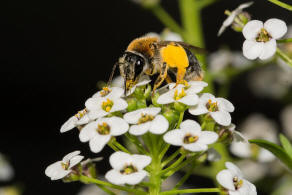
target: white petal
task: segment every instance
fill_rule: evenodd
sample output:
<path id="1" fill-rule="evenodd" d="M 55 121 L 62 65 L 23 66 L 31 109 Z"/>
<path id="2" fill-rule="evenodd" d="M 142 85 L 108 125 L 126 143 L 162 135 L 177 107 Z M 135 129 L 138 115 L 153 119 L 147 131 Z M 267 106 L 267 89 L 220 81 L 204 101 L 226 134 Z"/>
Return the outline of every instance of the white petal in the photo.
<path id="1" fill-rule="evenodd" d="M 151 121 L 151 125 L 149 131 L 154 134 L 161 134 L 168 130 L 169 125 L 168 121 L 165 117 L 161 115 L 157 115 L 153 121 Z"/>
<path id="2" fill-rule="evenodd" d="M 63 178 L 71 172 L 71 170 L 65 170 L 62 168 L 61 161 L 57 161 L 59 162 L 56 162 L 52 164 L 46 168 L 45 173 L 48 177 L 51 177 L 51 180 L 56 180 L 61 179 Z"/>
<path id="3" fill-rule="evenodd" d="M 118 136 L 123 134 L 126 133 L 129 128 L 129 126 L 127 122 L 121 118 L 119 117 L 115 117 L 115 116 L 113 117 L 100 119 L 99 122 L 99 123 L 106 122 L 110 127 L 110 134 L 114 136 Z"/>
<path id="4" fill-rule="evenodd" d="M 108 142 L 110 140 L 111 136 L 109 135 L 103 135 L 97 134 L 94 138 L 90 139 L 89 144 L 90 148 L 92 152 L 97 153 L 101 151 Z"/>
<path id="5" fill-rule="evenodd" d="M 81 142 L 86 142 L 88 141 L 97 135 L 97 131 L 96 131 L 98 126 L 98 122 L 96 121 L 94 121 L 90 123 L 83 127 L 79 134 L 79 138 Z"/>
<path id="6" fill-rule="evenodd" d="M 63 157 L 63 162 L 66 162 L 71 161 L 69 160 L 75 156 L 79 155 L 80 153 L 80 151 L 76 151 L 72 152 Z"/>
<path id="7" fill-rule="evenodd" d="M 287 32 L 287 27 L 286 23 L 282 20 L 274 18 L 268 20 L 264 23 L 264 27 L 268 32 L 274 39 L 278 39 L 285 35 Z"/>
<path id="8" fill-rule="evenodd" d="M 83 125 L 88 123 L 89 121 L 90 123 L 90 119 L 88 115 L 89 114 L 86 114 L 76 122 L 76 125 Z"/>
<path id="9" fill-rule="evenodd" d="M 254 2 L 248 2 L 244 3 L 238 6 L 239 7 L 235 10 L 242 10 L 246 8 L 251 6 L 253 3 Z"/>
<path id="10" fill-rule="evenodd" d="M 271 57 L 275 54 L 277 46 L 276 41 L 275 39 L 271 39 L 270 41 L 264 43 L 263 49 L 262 52 L 259 57 L 261 60 L 265 60 Z"/>
<path id="11" fill-rule="evenodd" d="M 204 151 L 208 149 L 207 145 L 195 142 L 196 143 L 187 144 L 183 144 L 183 147 L 187 150 L 194 152 Z"/>
<path id="12" fill-rule="evenodd" d="M 184 121 L 180 124 L 180 128 L 184 130 L 186 131 L 184 132 L 190 132 L 194 134 L 199 135 L 201 131 L 201 126 L 197 122 L 193 120 L 188 119 Z"/>
<path id="13" fill-rule="evenodd" d="M 194 115 L 198 115 L 205 114 L 209 112 L 205 105 L 199 104 L 195 106 L 191 106 L 188 110 L 190 114 Z"/>
<path id="14" fill-rule="evenodd" d="M 75 126 L 76 128 L 76 123 L 78 120 L 78 118 L 74 116 L 73 116 L 69 118 L 62 126 L 60 130 L 61 133 L 63 133 L 68 131 L 74 128 Z"/>
<path id="15" fill-rule="evenodd" d="M 120 98 L 116 99 L 111 100 L 114 102 L 114 103 L 110 111 L 110 112 L 114 112 L 126 109 L 128 106 L 127 102 L 124 100 Z"/>
<path id="16" fill-rule="evenodd" d="M 251 152 L 249 143 L 241 142 L 232 142 L 230 148 L 230 150 L 233 154 L 242 158 L 247 158 L 251 156 Z"/>
<path id="17" fill-rule="evenodd" d="M 200 100 L 202 100 L 202 102 L 207 102 L 208 100 L 212 100 L 212 102 L 216 100 L 215 96 L 209 93 L 204 93 L 200 96 Z"/>
<path id="18" fill-rule="evenodd" d="M 109 160 L 110 164 L 114 169 L 120 170 L 125 166 L 123 165 L 128 164 L 132 163 L 132 158 L 130 154 L 123 152 L 119 151 L 114 153 L 110 156 Z"/>
<path id="19" fill-rule="evenodd" d="M 74 157 L 70 159 L 70 164 L 69 169 L 70 169 L 79 163 L 83 160 L 84 156 L 78 155 L 76 156 L 74 156 Z"/>
<path id="20" fill-rule="evenodd" d="M 174 129 L 176 130 L 172 130 L 166 133 L 163 137 L 164 141 L 172 145 L 179 146 L 183 145 L 183 140 L 185 135 L 184 132 L 179 129 Z"/>
<path id="21" fill-rule="evenodd" d="M 135 185 L 139 183 L 147 176 L 147 172 L 143 170 L 127 175 L 126 176 L 125 174 L 123 179 L 125 183 L 131 185 Z"/>
<path id="22" fill-rule="evenodd" d="M 223 98 L 216 98 L 218 105 L 218 107 L 224 109 L 225 111 L 232 112 L 234 111 L 234 107 L 232 103 L 229 101 Z"/>
<path id="23" fill-rule="evenodd" d="M 230 162 L 226 162 L 225 165 L 228 169 L 230 172 L 231 170 L 231 173 L 239 177 L 242 177 L 242 174 L 240 169 L 234 164 Z"/>
<path id="24" fill-rule="evenodd" d="M 225 188 L 229 190 L 235 190 L 235 188 L 233 182 L 233 177 L 234 175 L 228 170 L 223 170 L 219 172 L 216 176 L 216 178 L 219 184 Z"/>
<path id="25" fill-rule="evenodd" d="M 234 142 L 246 142 L 247 144 L 248 141 L 246 137 L 241 133 L 237 131 L 233 130 L 235 131 L 232 131 L 233 139 Z"/>
<path id="26" fill-rule="evenodd" d="M 104 110 L 100 108 L 96 110 L 89 111 L 88 116 L 90 119 L 90 120 L 94 120 L 98 118 L 104 117 L 104 116 L 108 115 L 108 112 L 104 111 Z"/>
<path id="27" fill-rule="evenodd" d="M 90 111 L 93 110 L 99 109 L 102 101 L 106 101 L 106 99 L 104 98 L 89 98 L 85 103 L 86 108 Z"/>
<path id="28" fill-rule="evenodd" d="M 208 144 L 206 145 L 211 144 L 217 141 L 218 137 L 218 134 L 214 132 L 210 131 L 202 131 L 200 136 L 198 140 L 198 143 L 206 144 Z"/>
<path id="29" fill-rule="evenodd" d="M 244 27 L 242 31 L 244 37 L 248 40 L 254 40 L 257 36 L 260 31 L 263 27 L 263 22 L 258 20 L 252 20 L 248 22 Z"/>
<path id="30" fill-rule="evenodd" d="M 148 79 L 146 80 L 144 80 L 136 84 L 138 85 L 136 85 L 137 87 L 141 86 L 146 85 L 152 81 Z"/>
<path id="31" fill-rule="evenodd" d="M 192 95 L 187 95 L 177 101 L 180 102 L 184 104 L 189 106 L 193 106 L 197 104 L 198 104 L 199 100 L 199 99 L 198 95 L 194 94 L 190 94 Z"/>
<path id="32" fill-rule="evenodd" d="M 132 125 L 129 130 L 129 132 L 130 134 L 138 136 L 141 135 L 145 134 L 149 130 L 151 126 L 151 122 L 145 122 L 147 123 L 143 123 L 138 125 Z"/>
<path id="33" fill-rule="evenodd" d="M 143 169 L 150 164 L 152 159 L 151 158 L 151 157 L 144 155 L 139 155 L 135 154 L 131 156 L 133 160 L 133 162 L 132 162 L 135 167 L 139 170 L 142 170 Z"/>
<path id="34" fill-rule="evenodd" d="M 109 89 L 113 90 L 108 94 L 107 98 L 117 98 L 121 97 L 124 93 L 124 89 L 123 89 L 119 87 L 112 87 Z"/>
<path id="35" fill-rule="evenodd" d="M 160 112 L 161 108 L 159 107 L 149 107 L 151 108 L 146 108 L 140 109 L 130 112 L 126 113 L 123 118 L 129 123 L 132 124 L 137 124 L 139 120 L 140 119 L 142 114 L 146 114 L 150 115 L 155 116 Z"/>
<path id="36" fill-rule="evenodd" d="M 260 56 L 263 50 L 264 44 L 263 42 L 257 42 L 253 40 L 245 40 L 243 44 L 243 55 L 248 59 L 253 60 Z"/>
<path id="37" fill-rule="evenodd" d="M 190 89 L 189 87 L 188 91 L 191 90 L 193 92 L 197 93 L 201 92 L 204 88 L 204 87 L 208 86 L 208 83 L 207 83 L 203 81 L 191 81 L 187 83 L 190 85 Z"/>
<path id="38" fill-rule="evenodd" d="M 169 104 L 175 102 L 174 97 L 175 89 L 173 89 L 163 94 L 158 97 L 157 102 L 159 104 Z"/>
<path id="39" fill-rule="evenodd" d="M 263 162 L 269 162 L 273 161 L 276 157 L 269 151 L 261 148 L 257 158 L 258 158 L 259 162 L 265 163 Z"/>
<path id="40" fill-rule="evenodd" d="M 211 117 L 219 124 L 225 126 L 229 126 L 231 123 L 231 117 L 229 113 L 230 112 L 222 111 L 217 111 L 215 112 L 210 112 Z"/>
<path id="41" fill-rule="evenodd" d="M 109 182 L 117 185 L 121 185 L 125 184 L 125 182 L 123 176 L 120 172 L 121 171 L 113 169 L 109 171 L 105 174 L 105 177 Z"/>

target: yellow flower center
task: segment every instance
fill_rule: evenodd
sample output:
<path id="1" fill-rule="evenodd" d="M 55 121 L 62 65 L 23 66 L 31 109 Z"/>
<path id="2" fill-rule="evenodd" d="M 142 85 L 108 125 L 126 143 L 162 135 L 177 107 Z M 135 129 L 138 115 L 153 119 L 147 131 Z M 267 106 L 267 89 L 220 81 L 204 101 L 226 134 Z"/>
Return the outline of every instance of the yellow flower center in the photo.
<path id="1" fill-rule="evenodd" d="M 238 177 L 235 176 L 233 179 L 233 183 L 235 187 L 236 191 L 237 190 L 243 186 L 243 180 L 239 180 Z"/>
<path id="2" fill-rule="evenodd" d="M 140 119 L 139 118 L 138 124 L 147 123 L 145 122 L 151 121 L 155 118 L 154 117 L 153 115 L 145 114 L 142 113 Z"/>
<path id="3" fill-rule="evenodd" d="M 271 36 L 266 30 L 267 29 L 262 28 L 257 37 L 256 36 L 256 41 L 259 42 L 265 42 L 269 41 L 272 37 Z"/>
<path id="4" fill-rule="evenodd" d="M 88 110 L 84 109 L 80 111 L 76 114 L 74 116 L 79 120 L 88 112 L 86 111 Z"/>
<path id="5" fill-rule="evenodd" d="M 177 89 L 175 90 L 174 97 L 175 100 L 178 100 L 184 97 L 185 95 L 186 97 L 186 94 L 184 90 L 184 88 L 182 88 L 180 92 L 180 94 Z"/>
<path id="6" fill-rule="evenodd" d="M 69 161 L 65 163 L 63 162 L 61 162 L 61 165 L 64 170 L 68 170 L 70 165 L 70 162 Z"/>
<path id="7" fill-rule="evenodd" d="M 185 136 L 183 140 L 184 143 L 186 144 L 190 144 L 195 142 L 200 138 L 198 136 L 194 136 L 190 134 L 189 134 L 185 135 Z"/>
<path id="8" fill-rule="evenodd" d="M 218 110 L 218 103 L 216 101 L 214 102 L 213 103 L 211 99 L 209 99 L 206 105 L 207 109 L 211 112 L 219 111 Z"/>
<path id="9" fill-rule="evenodd" d="M 97 132 L 102 135 L 108 135 L 110 132 L 110 127 L 107 123 L 103 122 L 102 124 L 98 124 Z"/>
<path id="10" fill-rule="evenodd" d="M 106 111 L 106 112 L 110 112 L 111 109 L 114 103 L 114 102 L 109 99 L 105 100 L 107 101 L 102 102 L 102 109 Z"/>
<path id="11" fill-rule="evenodd" d="M 103 87 L 102 91 L 100 91 L 100 95 L 103 97 L 107 95 L 111 92 L 111 91 L 112 90 L 107 87 Z"/>
<path id="12" fill-rule="evenodd" d="M 130 174 L 138 171 L 137 168 L 132 165 L 126 165 L 120 172 L 121 174 L 128 175 Z"/>

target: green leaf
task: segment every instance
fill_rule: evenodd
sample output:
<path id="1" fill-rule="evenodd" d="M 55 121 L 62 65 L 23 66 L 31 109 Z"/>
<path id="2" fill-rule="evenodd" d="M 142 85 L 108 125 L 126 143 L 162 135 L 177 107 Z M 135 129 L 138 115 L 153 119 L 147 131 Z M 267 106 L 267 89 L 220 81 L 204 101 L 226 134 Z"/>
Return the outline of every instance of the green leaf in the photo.
<path id="1" fill-rule="evenodd" d="M 288 168 L 292 170 L 292 160 L 288 154 L 287 154 L 283 148 L 276 144 L 268 141 L 266 140 L 259 139 L 255 139 L 253 140 L 249 140 L 249 142 L 257 145 L 261 147 L 270 151 L 271 152 L 285 164 Z"/>
<path id="2" fill-rule="evenodd" d="M 289 140 L 282 134 L 280 134 L 280 137 L 279 135 L 281 143 L 284 149 L 291 159 L 292 159 L 292 146 Z"/>

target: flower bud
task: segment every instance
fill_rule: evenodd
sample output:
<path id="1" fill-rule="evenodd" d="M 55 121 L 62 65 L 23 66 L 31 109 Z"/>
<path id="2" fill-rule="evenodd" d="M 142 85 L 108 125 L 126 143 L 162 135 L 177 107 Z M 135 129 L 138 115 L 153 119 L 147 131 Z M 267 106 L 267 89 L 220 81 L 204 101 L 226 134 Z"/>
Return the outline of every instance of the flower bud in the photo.
<path id="1" fill-rule="evenodd" d="M 248 12 L 242 12 L 236 16 L 233 22 L 231 28 L 232 26 L 232 29 L 238 32 L 242 32 L 242 30 L 246 23 L 247 24 L 249 20 L 250 22 L 251 17 Z"/>
<path id="2" fill-rule="evenodd" d="M 174 109 L 179 112 L 184 112 L 187 108 L 187 106 L 186 105 L 179 102 L 175 102 L 174 105 Z"/>
<path id="3" fill-rule="evenodd" d="M 157 100 L 159 97 L 160 96 L 159 93 L 154 93 L 151 97 L 152 103 L 154 106 L 158 107 L 162 106 L 161 105 L 157 103 Z"/>
<path id="4" fill-rule="evenodd" d="M 128 112 L 133 111 L 137 109 L 137 102 L 136 98 L 128 98 L 127 101 L 128 105 L 127 110 Z"/>
<path id="5" fill-rule="evenodd" d="M 163 116 L 167 119 L 170 124 L 170 126 L 174 124 L 178 121 L 179 117 L 179 113 L 174 110 L 170 109 L 171 108 L 166 108 L 164 112 L 163 111 Z"/>

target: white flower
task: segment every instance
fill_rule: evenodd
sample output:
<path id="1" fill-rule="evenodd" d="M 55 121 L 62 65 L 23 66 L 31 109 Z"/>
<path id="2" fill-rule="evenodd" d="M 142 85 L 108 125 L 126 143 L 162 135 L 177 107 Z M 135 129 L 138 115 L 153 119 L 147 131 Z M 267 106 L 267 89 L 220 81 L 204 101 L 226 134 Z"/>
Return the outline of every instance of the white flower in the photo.
<path id="1" fill-rule="evenodd" d="M 143 169 L 151 163 L 151 157 L 144 155 L 131 155 L 123 152 L 117 151 L 119 152 L 116 152 L 111 155 L 109 160 L 111 165 L 113 169 L 107 172 L 105 176 L 106 179 L 110 182 L 117 185 L 125 185 L 123 184 L 135 185 L 139 183 L 147 176 L 147 172 Z"/>
<path id="2" fill-rule="evenodd" d="M 97 153 L 101 151 L 111 138 L 113 136 L 118 136 L 123 134 L 127 132 L 129 125 L 121 118 L 117 117 L 113 116 L 115 117 L 105 118 L 100 118 L 96 121 L 94 121 L 86 125 L 80 132 L 79 137 L 81 142 L 85 142 L 89 141 L 89 145 L 92 152 Z"/>
<path id="3" fill-rule="evenodd" d="M 119 98 L 123 95 L 124 91 L 124 89 L 119 87 L 102 87 L 104 88 L 100 91 L 94 94 L 92 97 L 95 98 L 101 97 L 106 98 Z"/>
<path id="4" fill-rule="evenodd" d="M 88 113 L 86 109 L 84 109 L 80 111 L 76 114 L 68 119 L 62 126 L 60 130 L 61 134 L 62 133 L 66 132 L 78 126 L 82 125 L 87 124 L 90 120 L 88 116 Z"/>
<path id="5" fill-rule="evenodd" d="M 164 30 L 161 34 L 162 40 L 169 41 L 179 41 L 177 42 L 183 41 L 182 37 L 177 33 L 170 31 L 166 29 L 167 30 Z"/>
<path id="6" fill-rule="evenodd" d="M 0 182 L 3 182 L 8 181 L 12 179 L 14 175 L 14 171 L 12 167 L 6 159 L 5 156 L 0 153 Z"/>
<path id="7" fill-rule="evenodd" d="M 117 97 L 113 98 L 113 97 L 108 98 L 102 97 L 96 97 L 94 98 L 90 98 L 86 101 L 85 105 L 88 111 L 89 111 L 88 115 L 91 120 L 92 120 L 106 116 L 110 113 L 123 110 L 127 108 L 128 104 L 127 103 L 124 99 Z"/>
<path id="8" fill-rule="evenodd" d="M 216 178 L 219 184 L 225 188 L 227 190 L 229 195 L 255 195 L 257 194 L 256 189 L 256 187 L 251 183 L 243 178 L 243 176 L 240 170 L 237 166 L 230 162 L 226 162 L 225 165 L 227 169 L 221 171 L 217 174 Z"/>
<path id="9" fill-rule="evenodd" d="M 254 114 L 249 117 L 246 120 L 241 127 L 242 133 L 246 138 L 251 139 L 265 139 L 272 142 L 277 142 L 277 137 L 276 135 L 277 129 L 274 123 L 270 121 L 263 116 L 258 114 Z M 259 162 L 269 162 L 275 159 L 275 156 L 270 152 L 253 144 L 249 144 L 248 142 L 232 142 L 230 148 L 230 149 L 233 154 L 242 158 L 250 158 L 255 156 Z"/>
<path id="10" fill-rule="evenodd" d="M 281 38 L 287 31 L 287 27 L 285 22 L 279 19 L 272 18 L 274 19 L 272 19 L 267 20 L 263 25 L 263 22 L 258 20 L 253 20 L 248 22 L 244 27 L 242 32 L 246 40 L 244 41 L 243 46 L 243 55 L 247 58 L 251 60 L 253 60 L 259 57 L 262 60 L 268 59 L 274 55 L 277 47 L 276 40 L 277 39 Z"/>
<path id="11" fill-rule="evenodd" d="M 180 124 L 180 129 L 175 129 L 168 132 L 163 137 L 165 141 L 166 142 L 172 145 L 179 146 L 181 146 L 187 150 L 194 152 L 204 151 L 208 149 L 208 144 L 210 144 L 214 143 L 218 139 L 218 135 L 214 132 L 210 131 L 202 131 L 200 126 L 196 121 L 190 120 L 186 120 Z"/>
<path id="12" fill-rule="evenodd" d="M 203 88 L 207 86 L 208 84 L 202 81 L 190 81 L 187 86 L 180 84 L 175 87 L 175 84 L 173 83 L 169 84 L 169 86 L 170 90 L 167 92 L 158 97 L 157 102 L 159 104 L 171 104 L 169 103 L 179 102 L 189 106 L 192 106 L 197 104 L 199 99 L 197 93 L 198 93 L 203 90 Z"/>
<path id="13" fill-rule="evenodd" d="M 158 114 L 161 110 L 161 108 L 157 107 L 150 107 L 148 108 L 144 108 L 133 111 L 125 114 L 124 119 L 130 124 L 134 124 L 130 127 L 129 132 L 134 135 L 142 135 L 149 131 L 154 134 L 161 134 L 165 132 L 168 128 L 169 126 L 168 122 L 166 118 L 160 114 Z"/>
<path id="14" fill-rule="evenodd" d="M 200 98 L 198 105 L 190 107 L 189 112 L 193 115 L 210 114 L 211 117 L 219 124 L 225 126 L 229 126 L 231 123 L 231 117 L 229 112 L 233 112 L 234 111 L 234 107 L 232 103 L 227 100 L 223 98 L 216 98 L 211 94 L 207 93 L 203 93 Z"/>
<path id="15" fill-rule="evenodd" d="M 217 35 L 218 36 L 220 36 L 225 30 L 228 26 L 230 26 L 238 15 L 239 14 L 243 11 L 242 10 L 252 5 L 254 3 L 252 2 L 246 2 L 248 3 L 244 3 L 240 5 L 234 10 L 231 13 L 223 23 Z"/>
<path id="16" fill-rule="evenodd" d="M 240 132 L 235 130 L 236 126 L 232 123 L 227 127 L 226 127 L 232 134 L 232 141 L 237 142 L 244 142 L 248 143 L 248 141 L 246 137 L 241 133 Z"/>
<path id="17" fill-rule="evenodd" d="M 138 87 L 146 85 L 151 82 L 150 78 L 147 76 L 146 75 L 142 76 L 139 80 L 138 83 L 131 87 L 127 92 L 126 96 L 128 96 L 132 94 L 133 92 L 134 94 L 135 89 Z"/>
<path id="18" fill-rule="evenodd" d="M 62 160 L 63 161 L 58 161 L 50 165 L 46 168 L 45 173 L 47 176 L 51 178 L 51 180 L 56 180 L 64 178 L 66 176 L 72 172 L 72 168 L 76 165 L 81 162 L 84 157 L 80 155 L 80 151 L 75 151 L 66 155 Z"/>

